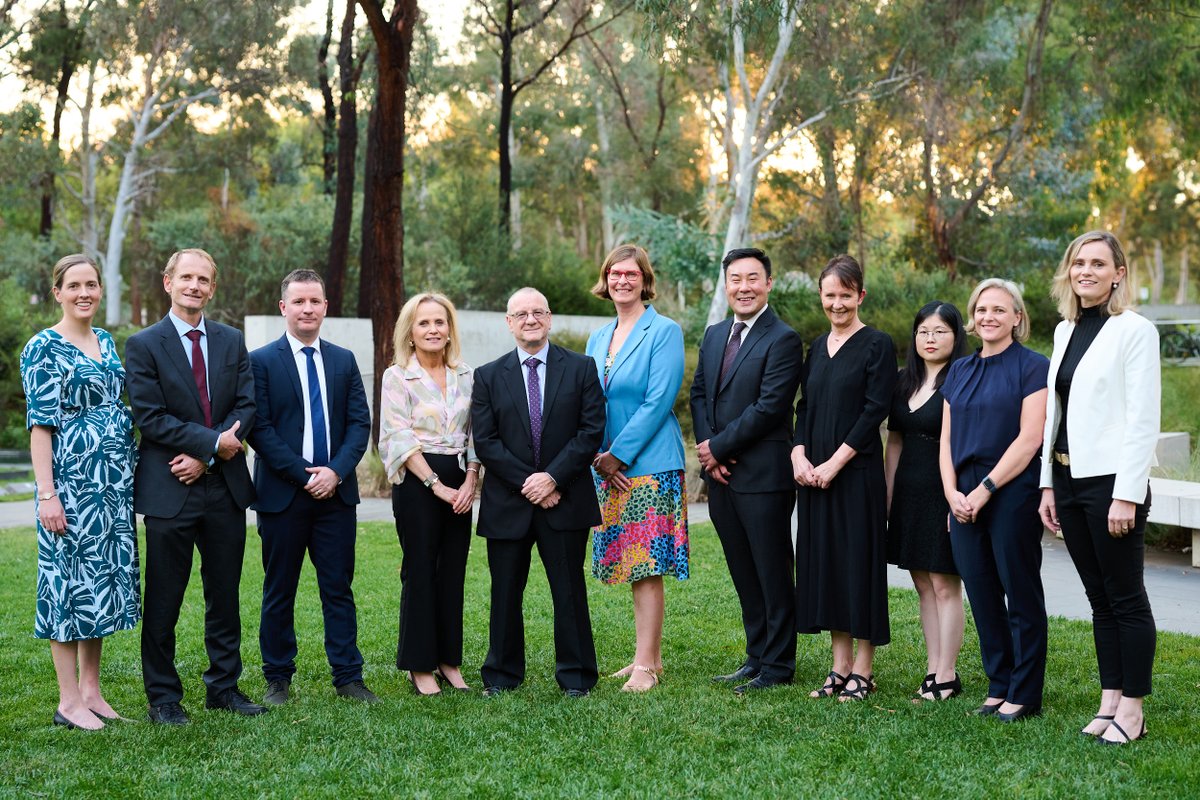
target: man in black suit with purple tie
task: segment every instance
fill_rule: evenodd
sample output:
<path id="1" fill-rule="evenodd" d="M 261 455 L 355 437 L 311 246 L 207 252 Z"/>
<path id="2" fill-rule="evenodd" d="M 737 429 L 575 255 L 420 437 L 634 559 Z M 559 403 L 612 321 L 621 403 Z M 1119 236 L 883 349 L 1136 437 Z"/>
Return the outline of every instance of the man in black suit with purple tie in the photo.
<path id="1" fill-rule="evenodd" d="M 803 344 L 798 334 L 775 315 L 766 303 L 773 284 L 770 258 L 756 248 L 733 249 L 724 257 L 725 289 L 734 316 L 706 329 L 690 396 L 697 453 L 708 488 L 710 515 L 720 539 L 741 607 L 746 640 L 746 659 L 735 672 L 714 678 L 718 683 L 733 684 L 739 694 L 792 682 L 796 643 L 793 570 L 794 557 L 790 521 L 796 498 L 791 468 L 792 414 L 802 364 Z"/>
<path id="2" fill-rule="evenodd" d="M 586 697 L 598 678 L 583 569 L 589 528 L 602 520 L 590 468 L 603 439 L 606 405 L 592 359 L 549 343 L 551 316 L 546 298 L 534 288 L 518 290 L 508 301 L 507 322 L 517 344 L 515 350 L 475 370 L 471 414 L 475 450 L 485 470 L 477 534 L 486 539 L 492 583 L 489 650 L 481 671 L 486 697 L 518 688 L 525 676 L 525 651 L 522 601 L 535 542 L 546 571 L 553 600 L 556 680 L 568 697 Z"/>

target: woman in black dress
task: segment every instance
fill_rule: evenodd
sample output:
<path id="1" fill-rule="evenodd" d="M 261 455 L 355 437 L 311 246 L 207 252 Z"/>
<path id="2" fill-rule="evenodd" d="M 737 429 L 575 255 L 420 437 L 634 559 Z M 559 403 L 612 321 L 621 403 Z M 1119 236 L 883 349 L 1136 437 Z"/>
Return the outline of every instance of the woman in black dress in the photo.
<path id="1" fill-rule="evenodd" d="M 920 599 L 920 617 L 927 653 L 927 673 L 913 699 L 940 700 L 957 696 L 963 690 L 955 668 L 964 633 L 964 612 L 961 581 L 954 563 L 948 528 L 949 507 L 943 494 L 939 470 L 939 442 L 944 401 L 939 391 L 950 363 L 966 354 L 967 342 L 961 314 L 953 304 L 934 301 L 923 306 L 915 317 L 905 368 L 900 372 L 893 397 L 885 455 L 888 512 L 887 561 L 909 571 Z"/>
<path id="2" fill-rule="evenodd" d="M 818 282 L 822 306 L 831 324 L 830 332 L 815 339 L 803 367 L 792 462 L 799 489 L 796 552 L 797 584 L 797 630 L 802 633 L 832 632 L 832 668 L 824 685 L 810 695 L 816 698 L 838 695 L 840 700 L 862 700 L 875 688 L 872 665 L 875 647 L 889 643 L 885 549 L 886 493 L 879 427 L 887 415 L 896 378 L 895 348 L 889 336 L 862 323 L 857 312 L 865 297 L 862 268 L 850 255 L 839 255 L 825 265 Z"/>

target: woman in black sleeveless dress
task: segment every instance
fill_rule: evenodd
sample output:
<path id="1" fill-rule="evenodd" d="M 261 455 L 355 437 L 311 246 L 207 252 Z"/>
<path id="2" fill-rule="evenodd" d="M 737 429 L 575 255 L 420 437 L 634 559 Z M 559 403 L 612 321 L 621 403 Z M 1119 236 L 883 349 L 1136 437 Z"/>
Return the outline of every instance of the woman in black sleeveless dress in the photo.
<path id="1" fill-rule="evenodd" d="M 905 369 L 900 372 L 889 417 L 885 464 L 888 505 L 887 561 L 909 571 L 920 598 L 920 616 L 927 654 L 927 673 L 913 700 L 941 700 L 957 696 L 963 690 L 955 666 L 963 639 L 964 615 L 961 581 L 954 563 L 948 528 L 948 506 L 943 493 L 938 465 L 943 399 L 939 390 L 951 362 L 967 353 L 966 335 L 959 310 L 951 304 L 933 300 L 921 308 L 914 320 Z"/>

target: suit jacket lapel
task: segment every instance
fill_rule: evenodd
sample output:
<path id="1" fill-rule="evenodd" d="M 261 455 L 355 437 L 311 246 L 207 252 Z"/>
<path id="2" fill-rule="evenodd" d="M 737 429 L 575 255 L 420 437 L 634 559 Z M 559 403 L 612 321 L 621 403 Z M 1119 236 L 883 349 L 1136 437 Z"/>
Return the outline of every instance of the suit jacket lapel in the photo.
<path id="1" fill-rule="evenodd" d="M 547 357 L 546 381 L 542 411 L 543 425 L 553 405 L 562 381 L 563 365 L 562 363 L 565 359 L 559 347 L 551 344 Z"/>
<path id="2" fill-rule="evenodd" d="M 325 375 L 325 405 L 328 410 L 328 417 L 326 421 L 327 431 L 329 432 L 331 444 L 333 431 L 332 420 L 338 419 L 338 412 L 335 401 L 338 396 L 334 389 L 335 366 L 332 362 L 336 357 L 330 347 L 322 339 L 321 346 L 322 364 Z"/>
<path id="3" fill-rule="evenodd" d="M 728 341 L 732 325 L 732 319 L 727 319 L 717 324 L 712 347 L 703 356 L 705 360 L 704 364 L 706 383 L 706 392 L 709 402 L 710 413 L 715 403 L 716 396 L 719 392 L 720 370 L 725 348 Z"/>
<path id="4" fill-rule="evenodd" d="M 729 369 L 722 379 L 720 388 L 723 389 L 730 381 L 740 365 L 754 345 L 763 338 L 776 318 L 773 313 L 768 307 L 750 329 L 745 333 L 743 341 Z"/>
<path id="5" fill-rule="evenodd" d="M 531 425 L 526 387 L 525 370 L 518 358 L 515 351 L 510 351 L 504 366 L 504 382 L 508 389 L 511 401 L 518 411 L 519 416 L 523 422 L 525 432 L 530 441 L 532 441 Z"/>
<path id="6" fill-rule="evenodd" d="M 652 306 L 648 306 L 643 314 L 623 344 L 608 372 L 608 382 L 611 382 L 613 377 L 618 370 L 629 358 L 633 352 L 637 349 L 647 336 L 650 326 L 657 314 Z"/>
<path id="7" fill-rule="evenodd" d="M 162 347 L 168 361 L 176 370 L 179 381 L 184 385 L 195 404 L 195 408 L 201 420 L 203 419 L 203 410 L 200 402 L 200 398 L 183 340 L 179 335 L 168 315 L 159 324 L 159 332 L 162 338 Z"/>
<path id="8" fill-rule="evenodd" d="M 214 325 L 206 322 L 206 330 L 208 341 L 208 355 L 206 375 L 214 425 L 220 415 L 218 408 L 232 408 L 232 402 L 225 402 L 226 389 L 232 389 L 236 384 L 236 376 L 232 381 L 219 373 L 220 366 L 225 362 L 224 355 L 230 343 L 227 336 Z"/>
<path id="9" fill-rule="evenodd" d="M 285 334 L 277 342 L 276 353 L 284 373 L 288 375 L 296 397 L 302 408 L 306 407 L 294 354 Z"/>

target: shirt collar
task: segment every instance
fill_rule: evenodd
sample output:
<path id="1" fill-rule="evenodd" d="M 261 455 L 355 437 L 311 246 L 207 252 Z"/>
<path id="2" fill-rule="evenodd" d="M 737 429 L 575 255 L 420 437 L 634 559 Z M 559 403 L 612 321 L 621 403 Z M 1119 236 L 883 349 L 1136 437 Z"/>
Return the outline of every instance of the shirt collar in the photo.
<path id="1" fill-rule="evenodd" d="M 293 355 L 299 354 L 304 347 L 309 346 L 313 347 L 317 354 L 321 353 L 320 339 L 315 340 L 312 345 L 306 345 L 287 331 L 284 331 Z"/>
<path id="2" fill-rule="evenodd" d="M 748 320 L 740 320 L 734 319 L 735 324 L 740 321 L 746 325 L 745 330 L 748 332 L 761 317 L 770 305 L 764 305 L 755 315 Z"/>
<path id="3" fill-rule="evenodd" d="M 523 365 L 526 360 L 531 357 L 535 358 L 543 365 L 547 363 L 547 356 L 550 345 L 549 340 L 543 347 L 543 348 L 537 352 L 531 354 L 517 346 L 516 351 L 516 355 L 519 362 Z"/>
<path id="4" fill-rule="evenodd" d="M 179 337 L 185 337 L 191 330 L 200 330 L 204 336 L 207 336 L 205 322 L 205 318 L 202 316 L 199 324 L 194 327 L 189 324 L 173 313 L 173 310 L 168 310 L 168 317 L 175 328 Z"/>

